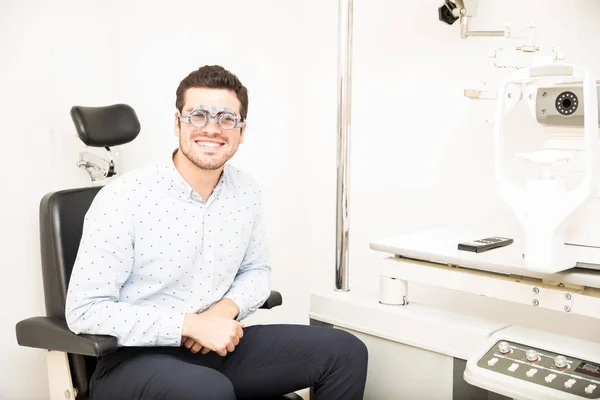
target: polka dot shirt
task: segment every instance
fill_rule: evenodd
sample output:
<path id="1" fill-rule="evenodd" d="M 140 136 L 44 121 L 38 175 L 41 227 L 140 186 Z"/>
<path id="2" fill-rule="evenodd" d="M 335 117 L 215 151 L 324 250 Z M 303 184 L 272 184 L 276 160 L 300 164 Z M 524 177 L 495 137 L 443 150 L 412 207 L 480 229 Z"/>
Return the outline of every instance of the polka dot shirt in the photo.
<path id="1" fill-rule="evenodd" d="M 86 215 L 82 238 L 68 288 L 66 307 L 66 317 L 69 328 L 75 333 L 112 335 L 116 337 L 120 346 L 180 346 L 185 313 L 201 313 L 223 298 L 230 298 L 241 309 L 237 319 L 242 320 L 256 311 L 270 295 L 270 267 L 264 235 L 260 189 L 251 177 L 228 164 L 210 197 L 205 202 L 180 175 L 170 158 L 166 161 L 127 173 L 108 184 L 99 191 Z"/>

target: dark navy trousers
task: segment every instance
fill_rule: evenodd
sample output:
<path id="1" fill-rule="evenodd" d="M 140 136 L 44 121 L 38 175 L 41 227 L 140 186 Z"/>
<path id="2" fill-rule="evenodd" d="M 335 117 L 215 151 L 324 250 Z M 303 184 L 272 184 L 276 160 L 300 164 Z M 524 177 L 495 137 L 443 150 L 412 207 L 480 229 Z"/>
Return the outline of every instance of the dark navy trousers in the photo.
<path id="1" fill-rule="evenodd" d="M 359 400 L 363 398 L 367 373 L 368 353 L 366 346 L 355 336 L 339 329 L 313 326 L 312 325 L 258 325 L 244 328 L 244 335 L 235 350 L 223 358 L 213 351 L 205 355 L 193 353 L 185 347 L 128 347 L 100 358 L 91 381 L 91 400 L 214 400 L 267 399 L 310 387 L 314 388 L 312 400 Z"/>

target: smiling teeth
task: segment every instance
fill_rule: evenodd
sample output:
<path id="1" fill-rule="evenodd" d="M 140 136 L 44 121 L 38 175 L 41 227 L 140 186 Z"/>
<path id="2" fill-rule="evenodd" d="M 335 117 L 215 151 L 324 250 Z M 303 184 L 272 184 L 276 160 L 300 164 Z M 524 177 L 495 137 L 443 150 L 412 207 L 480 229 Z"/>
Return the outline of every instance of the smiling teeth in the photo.
<path id="1" fill-rule="evenodd" d="M 196 142 L 198 145 L 208 147 L 219 147 L 220 145 L 219 143 L 207 142 Z"/>

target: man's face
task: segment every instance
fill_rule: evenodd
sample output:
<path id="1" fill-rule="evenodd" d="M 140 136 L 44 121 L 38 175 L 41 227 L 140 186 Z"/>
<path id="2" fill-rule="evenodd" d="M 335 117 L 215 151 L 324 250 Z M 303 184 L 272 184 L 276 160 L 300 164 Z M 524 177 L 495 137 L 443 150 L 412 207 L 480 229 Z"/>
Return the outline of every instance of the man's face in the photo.
<path id="1" fill-rule="evenodd" d="M 243 128 L 234 128 L 230 130 L 224 130 L 217 123 L 216 119 L 211 117 L 210 122 L 205 126 L 198 128 L 189 123 L 179 121 L 176 115 L 175 122 L 175 133 L 179 138 L 179 146 L 182 153 L 194 164 L 198 167 L 205 170 L 216 170 L 222 167 L 236 152 L 243 138 Z M 226 89 L 191 88 L 186 91 L 184 106 L 180 113 L 184 116 L 193 110 L 195 106 L 204 105 L 224 106 L 232 110 L 238 115 L 240 111 L 240 103 L 234 92 Z"/>

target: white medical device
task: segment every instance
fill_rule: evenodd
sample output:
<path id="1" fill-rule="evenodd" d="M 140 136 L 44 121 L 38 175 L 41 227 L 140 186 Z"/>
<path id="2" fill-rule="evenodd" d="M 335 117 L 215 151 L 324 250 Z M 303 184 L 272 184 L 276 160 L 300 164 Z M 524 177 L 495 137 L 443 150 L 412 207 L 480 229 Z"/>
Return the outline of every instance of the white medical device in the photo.
<path id="1" fill-rule="evenodd" d="M 574 235 L 568 232 L 583 232 L 582 226 L 600 226 L 600 220 L 577 219 L 597 195 L 600 166 L 598 86 L 591 72 L 576 66 L 554 64 L 523 69 L 512 74 L 500 88 L 494 133 L 494 153 L 498 191 L 520 222 L 524 233 L 505 245 L 485 251 L 466 251 L 459 244 L 478 243 L 474 240 L 497 236 L 498 232 L 474 232 L 451 229 L 432 229 L 371 241 L 371 249 L 393 255 L 383 260 L 380 272 L 380 304 L 410 306 L 408 282 L 421 284 L 593 318 L 600 318 L 600 235 Z M 472 385 L 518 400 L 600 399 L 600 344 L 518 326 L 507 325 L 492 332 L 467 358 L 464 380 Z M 511 145 L 507 119 L 522 99 L 526 99 L 536 122 L 551 131 L 540 138 L 541 148 L 531 151 L 514 152 L 515 142 Z M 540 174 L 525 177 L 514 161 L 522 158 L 540 169 Z M 548 85 L 548 78 L 558 78 L 561 82 Z M 514 132 L 522 134 L 523 129 Z"/>
<path id="2" fill-rule="evenodd" d="M 338 213 L 336 279 L 336 290 L 316 290 L 311 297 L 310 324 L 331 326 L 353 332 L 365 341 L 371 353 L 366 397 L 380 399 L 467 399 L 568 400 L 600 399 L 600 196 L 598 192 L 598 86 L 591 72 L 577 66 L 554 63 L 565 59 L 561 49 L 553 48 L 553 54 L 542 55 L 536 43 L 535 24 L 528 24 L 525 34 L 518 38 L 508 23 L 503 30 L 471 30 L 471 23 L 477 12 L 479 0 L 444 0 L 438 18 L 449 25 L 460 19 L 460 37 L 472 41 L 477 37 L 495 36 L 503 38 L 493 55 L 495 67 L 514 71 L 496 94 L 484 83 L 484 90 L 465 90 L 465 96 L 474 99 L 497 99 L 494 139 L 497 147 L 488 155 L 495 160 L 499 193 L 517 217 L 522 233 L 491 230 L 428 229 L 372 240 L 369 248 L 384 254 L 379 264 L 379 290 L 348 290 L 348 262 L 347 178 L 349 130 L 352 34 L 352 0 L 339 0 L 339 91 Z M 518 104 L 530 106 L 516 126 L 510 124 L 510 115 L 523 115 Z"/>
<path id="3" fill-rule="evenodd" d="M 568 250 L 566 244 L 566 231 L 582 208 L 587 205 L 598 192 L 600 173 L 600 140 L 598 136 L 598 96 L 596 80 L 591 72 L 577 66 L 553 64 L 522 69 L 511 75 L 500 89 L 497 105 L 494 145 L 497 186 L 500 195 L 517 217 L 524 231 L 524 248 L 523 255 L 527 269 L 548 273 L 558 272 L 574 267 L 578 262 L 576 253 Z M 584 131 L 581 149 L 585 154 L 581 181 L 574 188 L 569 188 L 567 180 L 553 175 L 551 167 L 556 163 L 570 159 L 574 153 L 562 149 L 548 148 L 537 151 L 519 154 L 528 160 L 543 166 L 540 174 L 526 182 L 525 187 L 520 187 L 509 177 L 505 138 L 506 133 L 505 124 L 506 118 L 516 107 L 524 96 L 535 101 L 533 108 L 537 122 L 547 126 L 570 127 L 583 126 Z M 548 77 L 570 77 L 583 80 L 583 84 L 551 87 L 539 87 L 533 90 L 528 90 L 538 79 Z"/>

